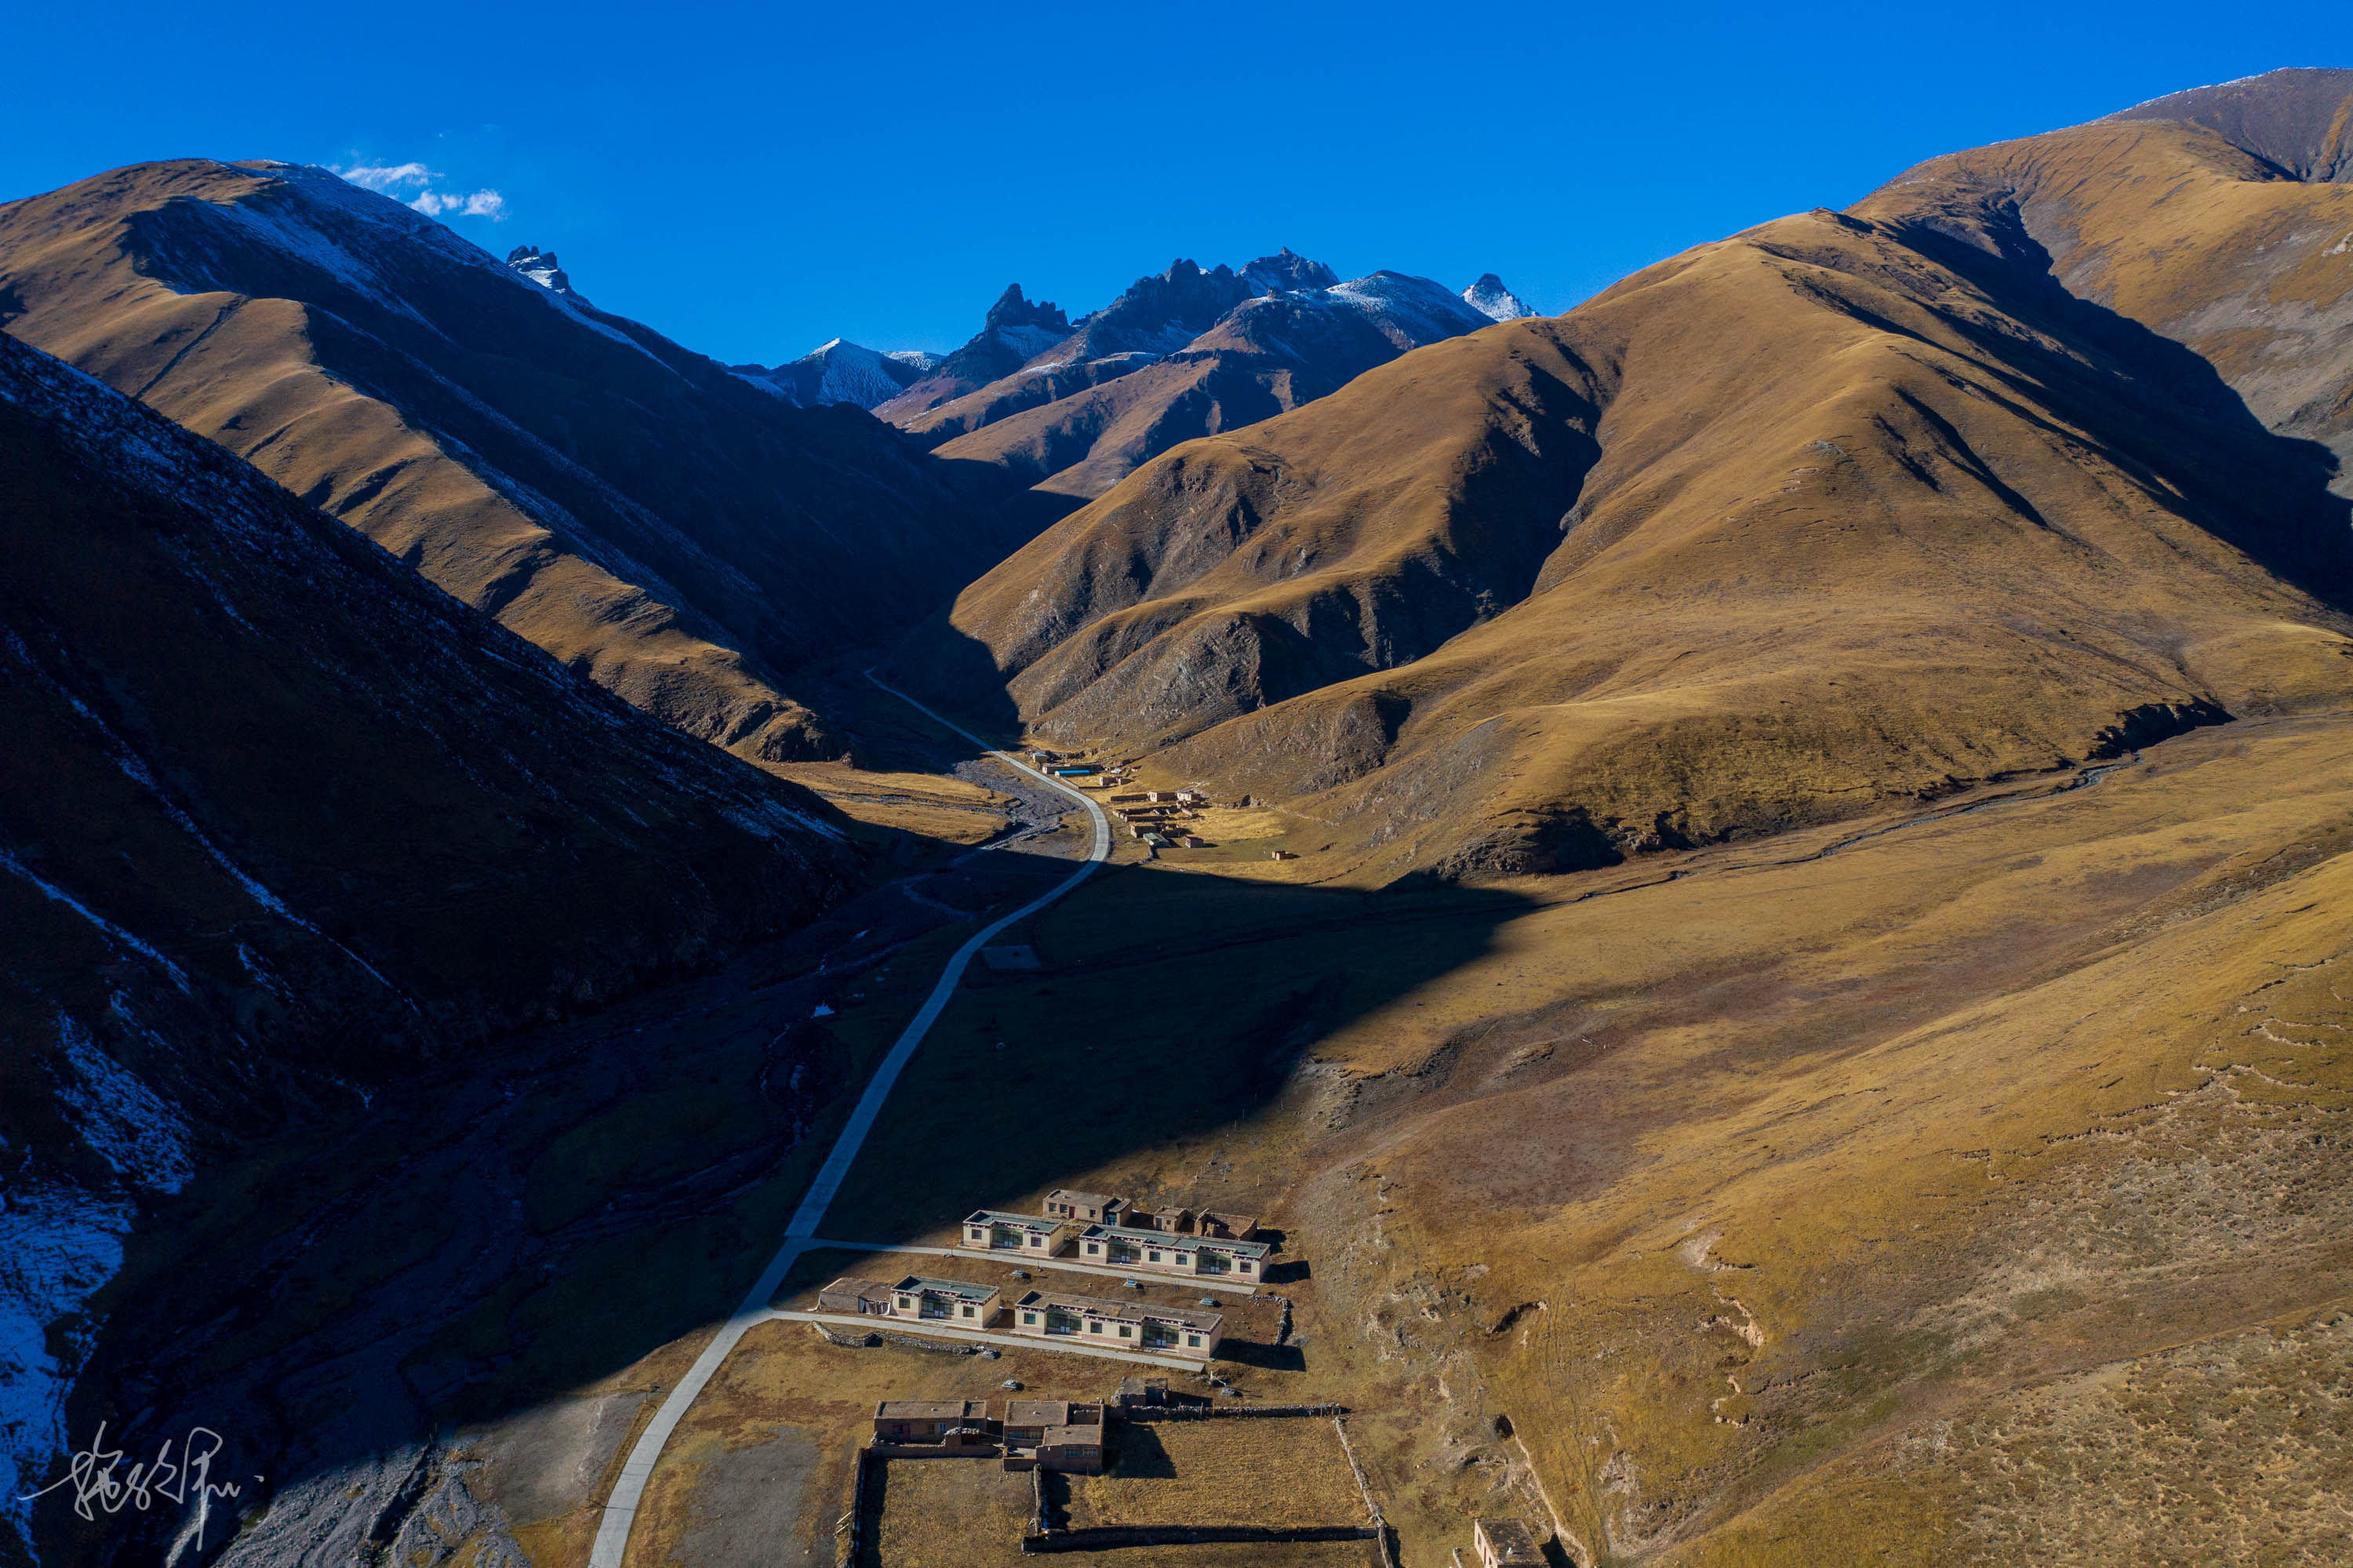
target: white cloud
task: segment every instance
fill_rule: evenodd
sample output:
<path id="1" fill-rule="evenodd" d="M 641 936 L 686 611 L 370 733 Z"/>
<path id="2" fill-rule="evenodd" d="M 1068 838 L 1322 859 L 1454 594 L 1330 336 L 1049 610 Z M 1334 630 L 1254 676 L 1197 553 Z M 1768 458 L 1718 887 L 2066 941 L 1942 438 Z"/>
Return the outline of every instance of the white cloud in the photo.
<path id="1" fill-rule="evenodd" d="M 422 163 L 411 162 L 394 165 L 376 165 L 358 164 L 349 167 L 332 166 L 334 173 L 350 182 L 374 191 L 387 193 L 406 185 L 424 185 L 436 176 Z"/>
<path id="2" fill-rule="evenodd" d="M 454 212 L 463 216 L 490 217 L 494 221 L 502 221 L 505 216 L 505 200 L 498 190 L 487 188 L 466 194 L 445 194 L 426 190 L 406 205 L 430 217 Z"/>
<path id="3" fill-rule="evenodd" d="M 502 222 L 506 215 L 504 198 L 497 189 L 485 188 L 468 193 L 447 193 L 430 189 L 431 183 L 443 177 L 418 161 L 394 164 L 356 164 L 347 167 L 336 165 L 332 170 L 349 182 L 381 194 L 401 196 L 412 188 L 417 192 L 406 205 L 431 217 L 451 215 L 485 217 Z"/>

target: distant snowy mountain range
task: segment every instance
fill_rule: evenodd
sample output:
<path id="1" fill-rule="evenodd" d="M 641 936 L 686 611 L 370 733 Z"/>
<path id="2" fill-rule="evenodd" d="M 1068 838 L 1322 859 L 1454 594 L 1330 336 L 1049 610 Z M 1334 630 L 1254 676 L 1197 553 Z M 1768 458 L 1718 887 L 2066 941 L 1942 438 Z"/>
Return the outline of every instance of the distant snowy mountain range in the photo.
<path id="1" fill-rule="evenodd" d="M 1013 284 L 995 302 L 980 333 L 951 355 L 919 350 L 880 351 L 838 337 L 797 359 L 777 366 L 741 365 L 732 367 L 745 379 L 799 406 L 848 403 L 871 411 L 929 381 L 921 408 L 891 410 L 898 423 L 1018 370 L 1036 370 L 1119 355 L 1155 358 L 1184 351 L 1202 334 L 1256 300 L 1286 295 L 1299 307 L 1343 309 L 1359 314 L 1402 350 L 1484 325 L 1536 314 L 1491 271 L 1457 294 L 1427 279 L 1384 271 L 1343 282 L 1330 268 L 1285 249 L 1234 271 L 1223 267 L 1206 272 L 1185 261 L 1131 288 L 1120 300 L 1072 323 L 1051 303 L 1033 303 Z M 554 292 L 573 292 L 554 255 L 526 245 L 511 253 L 509 264 Z M 1147 313 L 1163 316 L 1149 324 L 1131 319 Z M 1116 333 L 1119 347 L 1102 341 Z"/>

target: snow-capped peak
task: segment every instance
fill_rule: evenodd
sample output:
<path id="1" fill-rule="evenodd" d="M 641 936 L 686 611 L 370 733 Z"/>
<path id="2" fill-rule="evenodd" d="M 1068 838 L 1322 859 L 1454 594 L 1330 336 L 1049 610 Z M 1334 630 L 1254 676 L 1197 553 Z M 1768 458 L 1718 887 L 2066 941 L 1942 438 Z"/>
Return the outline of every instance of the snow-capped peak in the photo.
<path id="1" fill-rule="evenodd" d="M 1497 323 L 1535 316 L 1537 313 L 1508 290 L 1495 273 L 1487 272 L 1461 292 L 1461 298 L 1471 306 Z"/>
<path id="2" fill-rule="evenodd" d="M 844 402 L 870 409 L 895 396 L 937 364 L 937 356 L 918 350 L 882 354 L 837 336 L 796 361 L 765 371 L 756 366 L 738 367 L 738 373 L 763 383 L 768 388 L 806 408 Z"/>
<path id="3" fill-rule="evenodd" d="M 530 245 L 521 245 L 510 252 L 506 263 L 511 269 L 552 292 L 575 299 L 581 298 L 572 287 L 568 275 L 561 270 L 555 253 Z"/>

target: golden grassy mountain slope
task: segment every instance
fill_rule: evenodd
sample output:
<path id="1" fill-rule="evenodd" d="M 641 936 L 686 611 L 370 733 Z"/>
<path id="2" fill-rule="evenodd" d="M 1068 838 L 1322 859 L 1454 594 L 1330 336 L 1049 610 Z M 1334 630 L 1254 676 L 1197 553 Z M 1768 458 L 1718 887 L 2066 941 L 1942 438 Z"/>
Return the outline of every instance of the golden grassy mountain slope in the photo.
<path id="1" fill-rule="evenodd" d="M 1261 427 L 1177 448 L 1008 559 L 913 643 L 934 683 L 979 712 L 1005 699 L 1040 734 L 1158 751 L 1168 772 L 1282 800 L 1366 871 L 1567 869 L 1646 848 L 1786 826 L 2104 752 L 2183 724 L 2335 699 L 2348 682 L 2347 512 L 2327 448 L 2272 433 L 2204 358 L 2053 280 L 2031 230 L 2034 209 L 1978 202 L 1966 223 L 1922 216 L 1955 185 L 1924 178 L 1857 210 L 1790 217 L 1647 269 L 1562 319 L 1520 322 L 1423 349 Z M 2202 129 L 2167 124 L 2104 132 L 2172 148 L 2179 195 L 2236 211 L 2242 184 L 2313 219 L 2348 192 L 2286 182 Z M 2276 355 L 2303 381 L 2344 387 L 2353 366 L 2317 341 Z M 2158 194 L 2114 167 L 2102 175 L 2137 204 Z M 2087 182 L 2072 199 L 2094 207 L 2107 185 Z"/>
<path id="2" fill-rule="evenodd" d="M 211 438 L 375 539 L 449 591 L 684 732 L 761 758 L 828 750 L 819 725 L 782 691 L 777 671 L 913 623 L 1009 544 L 971 525 L 934 465 L 885 428 L 850 410 L 797 408 L 645 328 L 530 282 L 427 218 L 318 169 L 191 160 L 132 166 L 0 208 L 0 324 Z"/>

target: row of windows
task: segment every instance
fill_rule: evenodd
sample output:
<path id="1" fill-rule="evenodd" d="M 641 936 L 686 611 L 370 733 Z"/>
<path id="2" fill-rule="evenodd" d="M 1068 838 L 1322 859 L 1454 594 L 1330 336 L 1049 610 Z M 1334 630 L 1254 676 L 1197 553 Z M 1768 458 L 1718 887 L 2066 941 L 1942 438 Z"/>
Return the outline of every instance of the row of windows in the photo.
<path id="1" fill-rule="evenodd" d="M 1189 1333 L 1185 1336 L 1187 1347 L 1198 1349 L 1202 1343 L 1202 1337 L 1196 1333 Z M 1026 1311 L 1021 1314 L 1022 1321 L 1025 1325 L 1036 1325 L 1039 1319 L 1037 1312 Z M 1122 1338 L 1133 1338 L 1132 1326 L 1123 1324 L 1118 1327 L 1118 1335 Z M 1090 1321 L 1087 1326 L 1089 1332 L 1098 1334 L 1103 1333 L 1103 1326 L 1100 1321 Z"/>
<path id="2" fill-rule="evenodd" d="M 1103 1250 L 1103 1244 L 1095 1242 L 1085 1243 L 1084 1252 L 1089 1255 L 1101 1255 Z M 1253 1265 L 1250 1259 L 1234 1259 L 1234 1266 L 1239 1271 L 1246 1273 L 1253 1271 Z M 1148 1249 L 1145 1254 L 1146 1261 L 1156 1264 L 1164 1262 L 1162 1251 L 1158 1249 Z M 1184 1262 L 1184 1255 L 1178 1254 L 1164 1260 L 1171 1265 Z"/>

